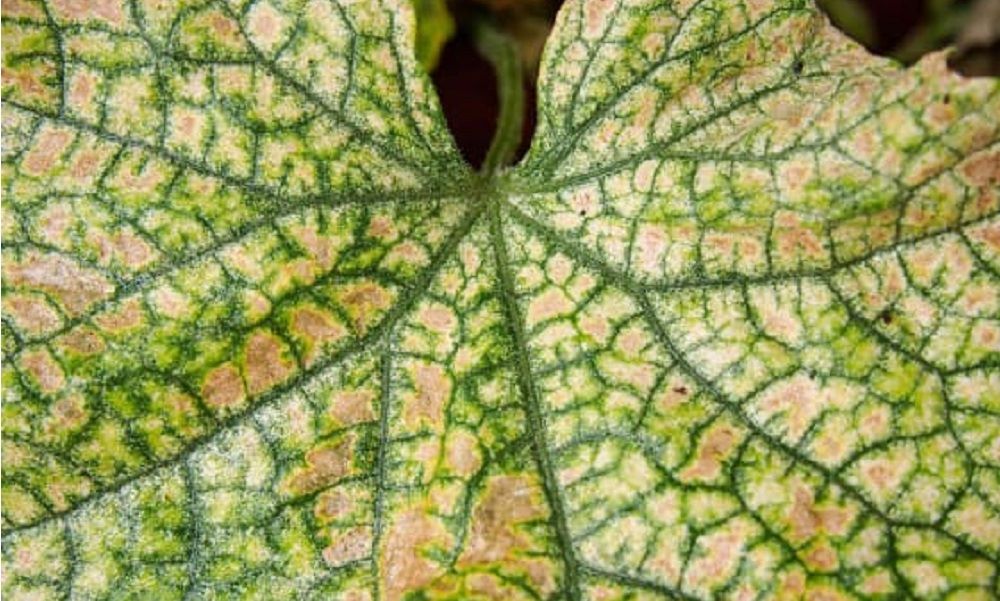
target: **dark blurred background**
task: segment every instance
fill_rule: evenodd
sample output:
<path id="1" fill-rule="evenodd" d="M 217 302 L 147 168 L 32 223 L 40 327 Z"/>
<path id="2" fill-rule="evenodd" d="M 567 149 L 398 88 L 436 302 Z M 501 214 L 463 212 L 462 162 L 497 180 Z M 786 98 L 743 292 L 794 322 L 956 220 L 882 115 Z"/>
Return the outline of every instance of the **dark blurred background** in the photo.
<path id="1" fill-rule="evenodd" d="M 498 110 L 496 84 L 492 68 L 476 51 L 467 31 L 471 19 L 488 17 L 516 41 L 523 59 L 525 75 L 526 111 L 519 156 L 526 150 L 533 131 L 535 110 L 534 85 L 540 52 L 562 0 L 416 0 L 418 15 L 418 54 L 431 74 L 441 100 L 449 126 L 463 154 L 470 163 L 479 166 L 491 142 Z M 1000 75 L 1000 0 L 817 0 L 833 22 L 852 37 L 877 54 L 892 57 L 909 65 L 928 52 L 948 46 L 957 47 L 951 58 L 952 68 L 966 75 Z"/>

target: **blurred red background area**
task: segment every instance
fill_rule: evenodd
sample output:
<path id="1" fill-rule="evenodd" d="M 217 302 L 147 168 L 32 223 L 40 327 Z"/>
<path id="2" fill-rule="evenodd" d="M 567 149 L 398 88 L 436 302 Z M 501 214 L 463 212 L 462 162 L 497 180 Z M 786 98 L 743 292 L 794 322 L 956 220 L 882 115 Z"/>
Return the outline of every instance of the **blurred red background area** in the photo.
<path id="1" fill-rule="evenodd" d="M 498 110 L 496 81 L 491 67 L 479 54 L 461 24 L 464 15 L 471 11 L 489 12 L 503 25 L 516 27 L 519 19 L 528 18 L 550 23 L 561 2 L 553 0 L 457 0 L 449 5 L 459 24 L 458 32 L 445 46 L 432 78 L 439 94 L 448 124 L 461 151 L 470 164 L 478 167 L 485 156 L 494 131 Z M 969 16 L 971 0 L 819 0 L 836 23 L 874 52 L 908 62 L 935 48 L 954 43 L 964 19 Z M 519 159 L 527 149 L 535 126 L 535 83 L 531 77 L 525 77 L 526 109 Z M 529 64 L 528 73 L 533 71 Z"/>

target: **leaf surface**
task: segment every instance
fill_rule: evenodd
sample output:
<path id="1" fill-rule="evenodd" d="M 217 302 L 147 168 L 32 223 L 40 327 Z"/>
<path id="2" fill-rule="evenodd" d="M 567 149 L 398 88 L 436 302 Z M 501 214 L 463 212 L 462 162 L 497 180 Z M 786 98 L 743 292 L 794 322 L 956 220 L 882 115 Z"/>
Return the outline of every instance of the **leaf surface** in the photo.
<path id="1" fill-rule="evenodd" d="M 11 598 L 442 598 L 995 597 L 1000 592 L 1000 88 L 996 81 L 962 79 L 936 54 L 907 69 L 871 56 L 839 33 L 805 0 L 569 1 L 562 9 L 542 60 L 537 137 L 523 163 L 496 175 L 472 174 L 453 147 L 432 89 L 414 59 L 415 20 L 407 3 L 305 1 L 199 2 L 24 0 L 3 6 L 3 588 Z"/>

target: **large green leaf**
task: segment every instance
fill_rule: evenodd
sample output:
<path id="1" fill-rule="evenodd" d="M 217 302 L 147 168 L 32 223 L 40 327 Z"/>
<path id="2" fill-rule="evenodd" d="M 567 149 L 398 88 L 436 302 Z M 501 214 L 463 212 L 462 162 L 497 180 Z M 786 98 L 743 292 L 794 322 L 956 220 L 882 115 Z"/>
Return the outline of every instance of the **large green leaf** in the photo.
<path id="1" fill-rule="evenodd" d="M 3 4 L 3 591 L 10 599 L 85 598 L 670 598 L 997 597 L 1000 566 L 1000 85 L 950 74 L 941 54 L 906 69 L 872 57 L 836 32 L 807 0 L 572 0 L 563 7 L 546 50 L 541 71 L 539 128 L 528 156 L 516 168 L 479 176 L 463 165 L 446 131 L 433 91 L 414 59 L 414 19 L 406 2 L 306 0 L 13 0 Z"/>

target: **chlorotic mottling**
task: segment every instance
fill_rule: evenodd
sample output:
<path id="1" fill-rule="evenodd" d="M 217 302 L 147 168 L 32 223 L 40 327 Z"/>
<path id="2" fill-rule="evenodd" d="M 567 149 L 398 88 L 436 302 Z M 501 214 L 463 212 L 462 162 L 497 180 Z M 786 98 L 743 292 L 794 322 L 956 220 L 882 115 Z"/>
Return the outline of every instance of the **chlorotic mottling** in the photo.
<path id="1" fill-rule="evenodd" d="M 415 17 L 406 2 L 307 0 L 13 0 L 3 2 L 3 383 L 2 438 L 3 595 L 9 599 L 653 599 L 997 598 L 1000 566 L 1000 83 L 959 77 L 938 53 L 907 69 L 869 55 L 831 27 L 809 0 L 571 0 L 562 8 L 542 59 L 536 139 L 522 163 L 491 176 L 472 173 L 453 146 L 432 88 L 414 58 Z"/>

